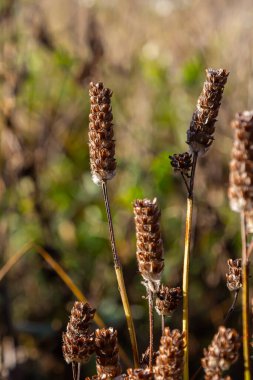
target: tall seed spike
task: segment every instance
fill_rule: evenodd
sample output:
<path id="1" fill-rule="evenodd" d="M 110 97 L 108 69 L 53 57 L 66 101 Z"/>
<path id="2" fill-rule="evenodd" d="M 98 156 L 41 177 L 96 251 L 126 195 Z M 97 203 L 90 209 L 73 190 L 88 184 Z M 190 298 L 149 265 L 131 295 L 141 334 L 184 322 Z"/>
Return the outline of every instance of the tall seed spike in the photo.
<path id="1" fill-rule="evenodd" d="M 224 89 L 229 73 L 223 69 L 212 69 L 210 68 L 206 70 L 206 80 L 204 83 L 203 88 L 198 100 L 195 112 L 193 114 L 190 126 L 187 132 L 187 144 L 189 145 L 191 152 L 200 155 L 204 154 L 209 148 L 214 140 L 215 124 L 218 114 Z"/>

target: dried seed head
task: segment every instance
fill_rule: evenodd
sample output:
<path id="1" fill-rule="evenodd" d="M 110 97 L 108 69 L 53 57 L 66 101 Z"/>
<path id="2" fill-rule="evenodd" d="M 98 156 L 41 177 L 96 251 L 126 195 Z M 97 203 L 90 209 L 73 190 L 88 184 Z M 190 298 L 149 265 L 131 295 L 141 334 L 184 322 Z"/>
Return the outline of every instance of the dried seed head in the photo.
<path id="1" fill-rule="evenodd" d="M 230 291 L 235 291 L 239 290 L 242 286 L 242 261 L 241 259 L 237 259 L 233 260 L 234 259 L 230 259 L 227 261 L 228 267 L 228 274 L 226 274 L 227 282 L 227 286 Z"/>
<path id="2" fill-rule="evenodd" d="M 230 201 L 230 206 L 233 211 L 240 212 L 245 211 L 248 224 L 249 232 L 253 232 L 253 215 L 252 211 L 253 207 L 253 111 L 244 111 L 244 112 L 236 114 L 235 118 L 232 122 L 231 125 L 234 130 L 234 141 L 232 151 L 232 158 L 230 164 L 230 171 L 228 196 Z"/>
<path id="3" fill-rule="evenodd" d="M 202 360 L 202 366 L 205 372 L 205 380 L 211 380 L 216 378 L 221 380 L 223 371 L 227 371 L 233 363 L 237 360 L 239 355 L 238 353 L 240 346 L 240 339 L 238 333 L 233 329 L 227 328 L 220 326 L 218 332 L 214 337 L 212 342 L 208 349 L 204 349 L 204 357 Z"/>
<path id="4" fill-rule="evenodd" d="M 187 152 L 180 154 L 173 154 L 173 156 L 169 156 L 171 163 L 171 165 L 176 173 L 178 171 L 180 172 L 188 177 L 190 176 L 189 172 L 192 166 L 192 155 Z"/>
<path id="5" fill-rule="evenodd" d="M 63 344 L 62 348 L 64 357 L 67 363 L 76 362 L 83 363 L 87 362 L 94 351 L 94 337 L 89 328 L 89 324 L 94 319 L 95 309 L 92 309 L 88 303 L 76 302 L 75 303 L 71 311 L 70 321 L 67 326 L 67 331 L 63 335 Z"/>
<path id="6" fill-rule="evenodd" d="M 136 231 L 137 247 L 137 251 L 136 251 L 139 270 L 143 278 L 156 289 L 159 285 L 162 271 L 164 267 L 163 250 L 163 244 L 161 236 L 160 225 L 159 221 L 160 217 L 160 210 L 159 210 L 156 198 L 152 201 L 147 199 L 140 200 L 136 200 L 134 204 L 134 210 Z"/>
<path id="7" fill-rule="evenodd" d="M 99 376 L 104 375 L 113 378 L 120 374 L 121 374 L 121 368 L 119 362 L 119 353 L 118 355 L 119 350 L 118 345 L 117 332 L 112 328 L 105 328 L 101 329 L 97 329 L 95 333 L 95 338 L 96 360 L 97 373 Z"/>
<path id="8" fill-rule="evenodd" d="M 206 80 L 204 84 L 202 92 L 199 97 L 196 109 L 193 114 L 190 126 L 187 132 L 187 144 L 189 144 L 191 151 L 200 155 L 204 154 L 209 148 L 214 140 L 213 135 L 215 131 L 215 123 L 217 119 L 225 84 L 226 84 L 229 73 L 223 69 L 206 69 Z"/>
<path id="9" fill-rule="evenodd" d="M 156 360 L 156 366 L 154 367 L 155 377 L 156 380 L 165 380 L 163 379 L 172 380 L 181 380 L 183 373 L 183 361 L 184 339 L 184 333 L 182 333 L 178 330 L 171 330 L 167 327 L 166 327 L 163 335 L 160 342 L 159 354 Z"/>
<path id="10" fill-rule="evenodd" d="M 126 380 L 155 380 L 153 372 L 149 372 L 151 371 L 147 368 L 145 369 L 128 369 L 127 371 L 127 375 Z"/>
<path id="11" fill-rule="evenodd" d="M 116 166 L 116 161 L 114 157 L 115 153 L 115 145 L 113 128 L 113 124 L 112 122 L 113 118 L 111 104 L 112 91 L 104 86 L 101 82 L 95 84 L 91 81 L 89 91 L 91 107 L 89 117 L 89 142 L 90 164 L 93 181 L 97 184 L 101 184 L 101 182 L 112 179 L 115 174 Z"/>
<path id="12" fill-rule="evenodd" d="M 156 295 L 157 295 L 156 302 L 156 310 L 159 315 L 163 315 L 167 316 L 172 314 L 172 312 L 176 309 L 180 302 L 182 298 L 182 292 L 180 287 L 173 288 L 169 288 L 169 287 L 162 284 L 159 289 L 159 290 Z"/>
<path id="13" fill-rule="evenodd" d="M 149 345 L 146 350 L 142 355 L 140 362 L 141 366 L 144 368 L 146 368 L 149 364 L 150 349 Z M 154 351 L 153 354 L 152 362 L 154 365 L 157 355 L 158 357 L 159 352 L 158 351 Z"/>

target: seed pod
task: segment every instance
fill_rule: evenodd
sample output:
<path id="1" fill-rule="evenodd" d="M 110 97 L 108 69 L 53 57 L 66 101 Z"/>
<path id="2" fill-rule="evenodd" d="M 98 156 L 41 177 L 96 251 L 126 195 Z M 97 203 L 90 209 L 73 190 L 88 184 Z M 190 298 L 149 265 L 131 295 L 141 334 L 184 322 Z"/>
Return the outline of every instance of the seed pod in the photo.
<path id="1" fill-rule="evenodd" d="M 156 359 L 156 366 L 154 367 L 155 377 L 156 380 L 165 380 L 163 379 L 172 380 L 181 380 L 183 373 L 183 363 L 184 337 L 184 333 L 182 333 L 178 330 L 171 330 L 167 326 L 164 331 L 164 334 L 161 338 L 159 352 L 159 354 Z"/>
<path id="2" fill-rule="evenodd" d="M 178 306 L 182 298 L 182 292 L 180 287 L 174 288 L 169 288 L 169 287 L 162 284 L 159 289 L 159 290 L 156 295 L 157 295 L 156 302 L 156 310 L 159 315 L 162 315 L 167 316 L 172 314 Z"/>
<path id="3" fill-rule="evenodd" d="M 210 68 L 206 70 L 206 80 L 204 84 L 202 92 L 199 97 L 196 109 L 193 114 L 190 126 L 187 132 L 187 144 L 189 144 L 191 152 L 197 153 L 200 155 L 204 154 L 209 148 L 214 140 L 213 135 L 215 131 L 215 124 L 218 114 L 225 85 L 229 74 L 226 70 L 222 69 L 216 70 Z"/>
<path id="4" fill-rule="evenodd" d="M 159 286 L 162 271 L 164 267 L 163 250 L 163 244 L 161 235 L 159 219 L 160 219 L 160 211 L 158 207 L 156 197 L 153 201 L 146 199 L 140 200 L 136 200 L 134 204 L 135 224 L 136 228 L 137 252 L 136 252 L 139 270 L 143 278 L 156 288 Z"/>
<path id="5" fill-rule="evenodd" d="M 120 374 L 121 374 L 121 368 L 119 362 L 119 353 L 118 355 L 119 350 L 118 345 L 117 332 L 112 328 L 105 328 L 101 329 L 97 329 L 95 333 L 96 360 L 97 374 L 101 376 L 101 375 L 105 375 L 109 377 L 113 378 Z"/>
<path id="6" fill-rule="evenodd" d="M 205 380 L 222 379 L 222 373 L 230 368 L 231 365 L 237 361 L 239 354 L 238 352 L 240 347 L 240 339 L 238 334 L 235 329 L 225 328 L 224 326 L 220 326 L 218 332 L 214 337 L 212 342 L 208 349 L 204 349 L 204 357 L 202 360 L 202 366 L 205 372 Z"/>
<path id="7" fill-rule="evenodd" d="M 234 120 L 232 121 L 231 125 L 234 130 L 234 141 L 232 151 L 232 159 L 230 163 L 230 167 L 229 188 L 228 193 L 231 209 L 236 212 L 245 211 L 249 232 L 253 232 L 253 211 L 252 213 L 253 205 L 253 111 L 245 111 L 241 113 L 237 113 Z"/>
<path id="8" fill-rule="evenodd" d="M 239 290 L 242 286 L 242 260 L 240 259 L 236 259 L 234 260 L 230 259 L 227 261 L 228 267 L 228 274 L 226 274 L 227 282 L 227 286 L 230 291 L 235 291 Z"/>
<path id="9" fill-rule="evenodd" d="M 113 124 L 112 122 L 113 118 L 111 104 L 112 91 L 104 86 L 101 82 L 95 84 L 91 81 L 89 91 L 91 107 L 89 117 L 89 142 L 90 164 L 93 181 L 97 184 L 100 184 L 104 181 L 112 179 L 115 174 L 116 166 L 116 161 L 114 157 L 115 153 L 115 145 L 113 128 Z"/>
<path id="10" fill-rule="evenodd" d="M 180 154 L 174 154 L 171 156 L 169 156 L 171 162 L 171 166 L 172 166 L 175 172 L 180 172 L 188 177 L 191 175 L 189 173 L 192 166 L 192 155 L 187 152 L 184 153 Z"/>
<path id="11" fill-rule="evenodd" d="M 83 363 L 87 362 L 94 351 L 94 337 L 89 328 L 90 322 L 94 319 L 95 309 L 92 309 L 88 303 L 76 302 L 75 303 L 71 311 L 70 320 L 67 326 L 67 331 L 63 335 L 63 344 L 62 348 L 64 357 L 67 363 L 75 362 L 78 363 Z"/>

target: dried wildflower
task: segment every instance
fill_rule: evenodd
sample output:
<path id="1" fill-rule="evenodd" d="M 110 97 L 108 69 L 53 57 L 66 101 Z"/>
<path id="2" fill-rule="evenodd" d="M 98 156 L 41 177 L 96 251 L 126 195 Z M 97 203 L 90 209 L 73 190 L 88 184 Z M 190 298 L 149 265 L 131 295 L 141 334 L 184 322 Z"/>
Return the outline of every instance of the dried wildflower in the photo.
<path id="1" fill-rule="evenodd" d="M 245 211 L 249 229 L 253 228 L 252 220 L 253 215 L 252 211 L 253 207 L 253 111 L 245 111 L 241 113 L 237 113 L 231 124 L 232 128 L 235 130 L 234 137 L 234 141 L 232 151 L 232 159 L 230 163 L 230 171 L 228 196 L 230 201 L 230 206 L 233 211 L 240 212 Z"/>
<path id="2" fill-rule="evenodd" d="M 233 363 L 237 361 L 239 355 L 238 353 L 240 346 L 240 339 L 238 334 L 235 329 L 225 328 L 224 326 L 220 326 L 218 332 L 214 337 L 212 342 L 208 349 L 204 349 L 204 357 L 202 360 L 202 366 L 205 372 L 205 380 L 221 379 L 223 371 L 227 371 Z"/>
<path id="3" fill-rule="evenodd" d="M 63 344 L 62 348 L 64 357 L 67 363 L 75 362 L 76 363 L 84 363 L 88 361 L 91 355 L 94 351 L 94 337 L 89 328 L 90 322 L 94 319 L 95 309 L 92 309 L 88 303 L 76 302 L 75 303 L 71 311 L 70 321 L 67 326 L 67 331 L 63 335 Z"/>
<path id="4" fill-rule="evenodd" d="M 145 369 L 128 369 L 127 372 L 126 380 L 153 380 L 155 379 L 154 376 L 153 372 L 152 372 L 147 368 Z"/>
<path id="5" fill-rule="evenodd" d="M 134 204 L 135 224 L 136 228 L 137 250 L 137 258 L 139 270 L 143 278 L 156 288 L 159 286 L 162 271 L 164 267 L 163 250 L 163 244 L 161 236 L 160 225 L 159 221 L 160 217 L 160 210 L 159 210 L 156 198 L 152 201 L 147 199 L 141 200 L 136 200 Z"/>
<path id="6" fill-rule="evenodd" d="M 179 171 L 187 177 L 191 177 L 190 176 L 189 172 L 192 166 L 192 155 L 187 152 L 180 154 L 173 154 L 173 156 L 169 156 L 171 162 L 171 166 L 172 166 L 175 172 Z"/>
<path id="7" fill-rule="evenodd" d="M 228 274 L 226 274 L 227 282 L 227 286 L 230 291 L 235 291 L 239 290 L 242 286 L 242 261 L 241 259 L 237 259 L 233 260 L 234 259 L 230 259 L 227 261 L 228 267 Z"/>
<path id="8" fill-rule="evenodd" d="M 92 177 L 93 181 L 97 184 L 100 184 L 104 181 L 112 179 L 115 174 L 116 166 L 116 161 L 114 157 L 115 153 L 115 145 L 113 128 L 113 124 L 112 122 L 113 118 L 111 104 L 112 91 L 104 86 L 101 82 L 95 84 L 91 81 L 89 91 L 91 107 L 89 118 L 89 142 L 90 162 Z"/>
<path id="9" fill-rule="evenodd" d="M 193 114 L 190 126 L 187 132 L 187 144 L 189 144 L 191 151 L 200 155 L 204 154 L 209 148 L 214 140 L 213 135 L 215 131 L 215 123 L 217 119 L 225 84 L 226 84 L 229 73 L 223 69 L 206 69 L 206 80 L 204 84 L 202 92 L 199 97 L 196 109 Z"/>
<path id="10" fill-rule="evenodd" d="M 121 368 L 119 362 L 119 356 L 118 352 L 119 350 L 118 345 L 117 332 L 112 328 L 104 328 L 102 329 L 97 329 L 95 333 L 95 342 L 96 358 L 96 362 L 97 372 L 99 376 L 104 375 L 113 378 L 121 373 Z"/>
<path id="11" fill-rule="evenodd" d="M 173 288 L 169 288 L 169 287 L 162 284 L 163 285 L 160 285 L 159 289 L 156 295 L 157 295 L 156 302 L 156 310 L 159 315 L 163 315 L 167 316 L 171 314 L 177 307 L 182 298 L 182 292 L 180 287 Z"/>
<path id="12" fill-rule="evenodd" d="M 146 367 L 149 365 L 150 348 L 149 346 L 148 347 L 144 353 L 142 355 L 140 362 L 141 366 L 145 368 Z M 152 364 L 154 364 L 157 356 L 158 356 L 159 352 L 158 351 L 154 351 L 156 352 L 153 352 Z"/>
<path id="13" fill-rule="evenodd" d="M 181 380 L 183 372 L 183 360 L 184 338 L 184 333 L 182 333 L 176 329 L 171 331 L 167 326 L 164 331 L 164 334 L 161 338 L 159 350 L 159 354 L 156 360 L 156 366 L 154 367 L 155 377 L 156 380 L 165 380 L 163 379 L 172 380 Z"/>

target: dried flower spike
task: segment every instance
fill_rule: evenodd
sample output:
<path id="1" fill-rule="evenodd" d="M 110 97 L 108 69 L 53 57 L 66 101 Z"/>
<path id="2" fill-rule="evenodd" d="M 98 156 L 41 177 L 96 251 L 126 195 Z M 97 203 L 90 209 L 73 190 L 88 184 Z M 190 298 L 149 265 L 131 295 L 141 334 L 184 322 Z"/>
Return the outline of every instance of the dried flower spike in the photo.
<path id="1" fill-rule="evenodd" d="M 163 379 L 172 380 L 181 380 L 183 373 L 183 360 L 184 338 L 184 333 L 182 333 L 178 330 L 171 330 L 167 326 L 164 331 L 164 334 L 161 338 L 160 344 L 159 353 L 156 360 L 156 366 L 154 367 L 155 377 L 156 380 L 165 380 Z"/>
<path id="2" fill-rule="evenodd" d="M 89 328 L 90 322 L 94 319 L 95 309 L 92 309 L 88 303 L 76 302 L 75 303 L 71 311 L 70 321 L 67 326 L 67 331 L 63 335 L 63 354 L 65 359 L 67 363 L 84 363 L 88 361 L 91 355 L 94 351 L 94 337 Z"/>
<path id="3" fill-rule="evenodd" d="M 231 124 L 232 128 L 235 130 L 234 135 L 234 141 L 232 151 L 232 159 L 230 163 L 230 173 L 228 194 L 230 202 L 230 206 L 233 211 L 240 212 L 245 211 L 248 216 L 252 218 L 253 200 L 253 111 L 245 111 L 241 113 L 237 113 Z"/>
<path id="4" fill-rule="evenodd" d="M 113 378 L 121 374 L 121 368 L 119 362 L 119 353 L 118 355 L 119 350 L 118 345 L 117 332 L 112 328 L 105 328 L 101 329 L 97 329 L 95 333 L 95 338 L 96 360 L 97 374 L 100 376 L 105 375 L 109 377 L 109 378 Z"/>
<path id="5" fill-rule="evenodd" d="M 239 356 L 238 352 L 240 347 L 240 339 L 238 334 L 235 329 L 225 328 L 224 326 L 220 326 L 218 332 L 214 337 L 212 342 L 208 349 L 204 349 L 204 357 L 202 360 L 202 366 L 205 372 L 205 380 L 221 379 L 223 372 L 228 370 L 232 364 L 236 362 Z"/>
<path id="6" fill-rule="evenodd" d="M 91 107 L 89 117 L 89 141 L 90 163 L 92 178 L 96 184 L 100 184 L 104 181 L 112 179 L 115 174 L 116 166 L 116 161 L 114 157 L 115 153 L 115 145 L 113 128 L 113 124 L 112 122 L 113 118 L 111 104 L 112 91 L 104 86 L 101 82 L 95 84 L 91 81 L 89 91 Z"/>
<path id="7" fill-rule="evenodd" d="M 136 200 L 134 204 L 135 224 L 136 228 L 137 250 L 137 258 L 139 270 L 144 280 L 152 284 L 156 289 L 159 285 L 162 271 L 164 267 L 163 250 L 163 244 L 161 236 L 160 225 L 159 221 L 160 217 L 160 210 L 159 210 L 156 198 L 152 201 L 147 199 L 140 200 Z"/>
<path id="8" fill-rule="evenodd" d="M 242 286 L 242 261 L 241 259 L 237 259 L 233 260 L 234 259 L 230 259 L 227 261 L 228 267 L 228 274 L 226 274 L 227 282 L 227 286 L 230 291 L 235 291 L 239 290 Z"/>
<path id="9" fill-rule="evenodd" d="M 172 166 L 175 172 L 179 171 L 187 177 L 191 177 L 189 173 L 191 169 L 192 165 L 192 155 L 187 152 L 180 154 L 174 154 L 171 156 L 169 156 L 171 162 L 171 166 Z"/>
<path id="10" fill-rule="evenodd" d="M 226 70 L 222 69 L 215 70 L 210 68 L 206 70 L 206 80 L 204 84 L 202 92 L 199 97 L 196 109 L 193 114 L 190 126 L 187 132 L 187 144 L 189 144 L 191 151 L 200 155 L 204 154 L 209 148 L 214 140 L 213 135 L 215 131 L 215 124 L 218 114 L 225 85 L 229 74 Z"/>
<path id="11" fill-rule="evenodd" d="M 159 315 L 162 315 L 167 316 L 172 314 L 178 306 L 182 298 L 182 292 L 180 287 L 173 288 L 169 288 L 169 287 L 162 284 L 163 285 L 160 285 L 159 289 L 156 295 L 157 296 L 156 301 L 156 310 Z"/>

